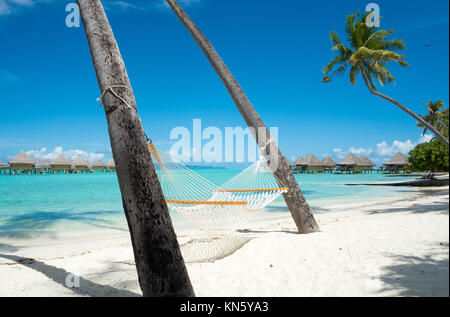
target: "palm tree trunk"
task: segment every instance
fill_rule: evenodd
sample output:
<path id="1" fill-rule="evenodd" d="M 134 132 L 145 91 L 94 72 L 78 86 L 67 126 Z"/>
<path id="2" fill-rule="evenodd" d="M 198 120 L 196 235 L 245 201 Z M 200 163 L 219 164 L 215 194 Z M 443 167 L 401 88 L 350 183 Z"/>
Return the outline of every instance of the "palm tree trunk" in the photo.
<path id="1" fill-rule="evenodd" d="M 111 147 L 115 162 L 124 210 L 129 227 L 139 281 L 144 296 L 194 296 L 194 292 L 189 279 L 165 201 L 151 157 L 137 110 L 135 99 L 119 49 L 101 3 L 97 0 L 77 0 L 85 29 L 100 90 L 104 95 L 103 101 L 108 125 Z M 110 86 L 117 86 L 110 90 Z"/>
<path id="2" fill-rule="evenodd" d="M 425 126 L 431 131 L 448 147 L 449 147 L 449 142 L 447 138 L 440 133 L 437 129 L 427 122 L 422 118 L 406 107 L 395 100 L 375 90 L 370 84 L 367 75 L 366 70 L 365 70 L 363 65 L 360 65 L 361 71 L 362 74 L 367 87 L 368 87 L 371 93 L 379 97 L 392 103 L 407 113 L 414 118 L 419 122 Z"/>
<path id="3" fill-rule="evenodd" d="M 292 173 L 287 159 L 282 155 L 277 146 L 271 137 L 268 130 L 238 83 L 211 44 L 205 36 L 201 32 L 175 0 L 166 0 L 169 5 L 193 37 L 205 54 L 214 69 L 226 87 L 237 107 L 253 134 L 260 148 L 262 148 L 262 154 L 268 157 L 268 145 L 270 142 L 270 153 L 276 153 L 278 167 L 274 173 L 281 182 L 289 188 L 288 192 L 284 194 L 285 201 L 290 211 L 294 221 L 300 233 L 310 233 L 319 231 L 319 227 L 312 214 L 309 206 Z M 260 137 L 258 133 L 264 133 L 265 137 Z"/>

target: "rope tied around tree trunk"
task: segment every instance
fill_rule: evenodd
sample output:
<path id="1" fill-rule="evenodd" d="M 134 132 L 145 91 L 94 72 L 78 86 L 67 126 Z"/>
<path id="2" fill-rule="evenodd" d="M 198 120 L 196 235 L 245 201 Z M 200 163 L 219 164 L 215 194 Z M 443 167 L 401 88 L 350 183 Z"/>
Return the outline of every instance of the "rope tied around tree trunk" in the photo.
<path id="1" fill-rule="evenodd" d="M 104 106 L 103 101 L 104 95 L 108 92 L 112 93 L 113 95 L 114 96 L 124 103 L 129 109 L 133 110 L 134 108 L 131 106 L 121 97 L 112 89 L 115 88 L 123 88 L 127 89 L 131 92 L 133 91 L 128 86 L 122 85 L 111 85 L 106 87 L 99 98 L 97 98 L 97 101 L 101 101 L 100 107 Z M 112 106 L 114 107 L 109 107 L 107 110 L 105 107 L 106 114 L 108 115 L 115 111 L 117 108 L 117 106 Z"/>

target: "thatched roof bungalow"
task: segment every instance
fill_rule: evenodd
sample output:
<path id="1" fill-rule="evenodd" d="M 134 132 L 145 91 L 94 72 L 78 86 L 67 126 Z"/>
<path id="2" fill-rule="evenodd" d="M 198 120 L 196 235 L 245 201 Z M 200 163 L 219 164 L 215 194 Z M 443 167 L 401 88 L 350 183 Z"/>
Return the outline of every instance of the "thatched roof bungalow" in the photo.
<path id="1" fill-rule="evenodd" d="M 384 164 L 383 168 L 385 171 L 394 172 L 405 171 L 409 169 L 410 164 L 407 156 L 399 152 L 386 162 Z"/>
<path id="2" fill-rule="evenodd" d="M 304 159 L 304 158 L 300 156 L 296 161 L 293 162 L 295 163 L 290 164 L 290 166 L 293 172 L 296 172 L 301 170 L 302 168 L 302 163 Z"/>
<path id="3" fill-rule="evenodd" d="M 323 168 L 327 170 L 331 170 L 335 168 L 336 167 L 336 163 L 329 155 L 322 160 L 322 164 Z"/>
<path id="4" fill-rule="evenodd" d="M 323 170 L 323 166 L 322 161 L 319 160 L 316 156 L 312 154 L 308 154 L 304 159 L 302 165 L 305 166 L 305 170 L 310 171 L 321 171 Z"/>
<path id="5" fill-rule="evenodd" d="M 78 156 L 77 156 L 73 158 L 71 168 L 74 170 L 88 170 L 88 162 L 82 158 Z"/>
<path id="6" fill-rule="evenodd" d="M 294 165 L 301 165 L 303 164 L 304 158 L 300 156 L 301 157 L 297 157 L 299 158 L 294 162 Z"/>
<path id="7" fill-rule="evenodd" d="M 375 165 L 372 161 L 365 156 L 363 156 L 360 158 L 354 154 L 350 152 L 343 160 L 337 164 L 337 169 L 341 171 L 347 171 L 360 172 L 372 170 Z"/>
<path id="8" fill-rule="evenodd" d="M 10 166 L 11 169 L 15 171 L 22 170 L 27 171 L 32 170 L 35 168 L 35 164 L 31 157 L 30 157 L 23 151 L 22 151 L 17 155 L 9 162 Z"/>
<path id="9" fill-rule="evenodd" d="M 338 169 L 343 170 L 349 170 L 353 168 L 358 164 L 359 160 L 359 159 L 355 154 L 351 153 L 350 153 L 343 159 L 338 163 L 337 164 Z"/>
<path id="10" fill-rule="evenodd" d="M 354 171 L 360 160 L 355 154 L 351 153 L 350 153 L 343 159 L 338 163 L 337 164 L 337 169 L 341 171 Z"/>
<path id="11" fill-rule="evenodd" d="M 360 159 L 359 166 L 364 170 L 372 170 L 375 165 L 376 167 L 376 164 L 371 161 L 367 156 L 363 155 Z"/>
<path id="12" fill-rule="evenodd" d="M 107 169 L 112 170 L 110 171 L 115 171 L 116 169 L 116 168 L 114 160 L 110 159 L 112 160 L 109 160 L 106 164 Z"/>
<path id="13" fill-rule="evenodd" d="M 62 171 L 67 171 L 71 169 L 72 162 L 68 159 L 62 154 L 61 153 L 58 157 L 53 160 L 50 165 L 51 169 L 55 171 L 59 171 L 64 170 Z"/>
<path id="14" fill-rule="evenodd" d="M 91 166 L 93 170 L 105 170 L 106 168 L 106 167 L 103 161 L 99 159 L 100 160 L 95 161 L 91 163 Z"/>

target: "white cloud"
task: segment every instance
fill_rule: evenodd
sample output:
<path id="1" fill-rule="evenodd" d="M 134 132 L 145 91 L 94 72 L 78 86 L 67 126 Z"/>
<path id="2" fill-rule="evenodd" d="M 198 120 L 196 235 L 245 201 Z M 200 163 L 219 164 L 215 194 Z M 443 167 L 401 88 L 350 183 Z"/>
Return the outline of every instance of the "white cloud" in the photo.
<path id="1" fill-rule="evenodd" d="M 7 15 L 11 14 L 18 9 L 22 7 L 30 7 L 34 5 L 36 1 L 30 0 L 0 0 L 0 16 L 3 15 Z"/>
<path id="2" fill-rule="evenodd" d="M 79 156 L 88 161 L 93 161 L 101 159 L 104 157 L 104 153 L 96 153 L 88 152 L 81 150 L 77 149 L 73 149 L 64 151 L 61 146 L 56 146 L 52 152 L 47 152 L 47 148 L 44 147 L 39 150 L 32 150 L 25 152 L 31 157 L 37 158 L 41 160 L 54 160 L 58 155 L 63 154 L 67 159 L 72 159 L 76 156 Z"/>
<path id="3" fill-rule="evenodd" d="M 7 4 L 5 0 L 0 0 L 0 16 L 3 15 L 7 15 L 11 13 L 11 9 L 9 5 Z"/>
<path id="4" fill-rule="evenodd" d="M 350 147 L 349 152 L 355 154 L 359 156 L 364 155 L 369 156 L 373 153 L 373 149 L 369 148 L 360 148 Z"/>
<path id="5" fill-rule="evenodd" d="M 426 135 L 422 135 L 420 139 L 418 140 L 417 144 L 420 144 L 425 143 L 430 141 L 433 137 L 431 134 L 424 134 Z"/>
<path id="6" fill-rule="evenodd" d="M 340 148 L 337 148 L 333 149 L 334 156 L 339 159 L 343 159 L 345 157 L 346 153 L 345 151 L 344 151 Z"/>
<path id="7" fill-rule="evenodd" d="M 379 156 L 392 156 L 399 152 L 406 154 L 411 150 L 417 145 L 423 143 L 428 142 L 432 139 L 432 135 L 427 134 L 420 137 L 417 141 L 413 143 L 410 139 L 403 142 L 397 140 L 393 141 L 392 145 L 389 146 L 386 141 L 377 144 L 375 153 Z"/>
<path id="8" fill-rule="evenodd" d="M 111 7 L 117 7 L 121 9 L 121 10 L 136 9 L 142 9 L 138 7 L 130 2 L 124 1 L 110 1 L 106 3 L 105 3 L 104 7 L 106 8 L 104 9 L 109 9 Z"/>
<path id="9" fill-rule="evenodd" d="M 415 143 L 410 140 L 403 141 L 395 140 L 389 145 L 387 141 L 383 141 L 377 144 L 376 145 L 375 149 L 369 147 L 365 148 L 359 148 L 352 146 L 346 151 L 340 148 L 333 148 L 333 154 L 334 158 L 341 161 L 344 157 L 350 153 L 353 153 L 358 156 L 366 155 L 369 158 L 376 163 L 383 163 L 386 159 L 391 157 L 399 152 L 407 155 L 409 151 L 413 149 L 416 145 L 430 141 L 433 137 L 431 134 L 422 135 Z"/>

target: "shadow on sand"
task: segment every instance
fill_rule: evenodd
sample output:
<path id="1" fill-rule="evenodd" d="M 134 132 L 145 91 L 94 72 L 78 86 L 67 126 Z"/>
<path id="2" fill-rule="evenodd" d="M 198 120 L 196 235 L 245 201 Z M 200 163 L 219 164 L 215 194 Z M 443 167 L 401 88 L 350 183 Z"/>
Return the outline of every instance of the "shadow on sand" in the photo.
<path id="1" fill-rule="evenodd" d="M 129 231 L 125 228 L 121 228 L 116 226 L 112 226 L 110 221 L 106 219 L 109 216 L 117 214 L 123 214 L 123 212 L 111 211 L 91 211 L 74 213 L 73 210 L 62 210 L 57 212 L 41 211 L 36 211 L 21 215 L 15 215 L 2 220 L 2 225 L 0 225 L 0 237 L 17 238 L 30 238 L 43 235 L 52 235 L 53 231 L 50 230 L 56 223 L 61 221 L 68 222 L 75 222 L 94 227 L 113 230 L 124 231 Z"/>
<path id="2" fill-rule="evenodd" d="M 430 203 L 432 204 L 423 205 L 417 204 L 413 204 L 413 206 L 407 207 L 398 207 L 375 209 L 370 210 L 368 213 L 370 214 L 391 213 L 400 212 L 423 213 L 435 212 L 443 214 L 448 214 L 449 210 L 448 204 L 446 203 Z"/>
<path id="3" fill-rule="evenodd" d="M 394 290 L 400 290 L 399 296 L 429 296 L 449 297 L 449 272 L 448 243 L 441 243 L 438 247 L 440 250 L 431 255 L 423 257 L 415 256 L 409 256 L 399 255 L 393 256 L 394 259 L 402 263 L 382 268 L 385 272 L 381 278 L 386 286 L 382 291 Z"/>
<path id="4" fill-rule="evenodd" d="M 4 254 L 0 254 L 0 258 L 8 259 L 17 263 L 18 264 L 25 266 L 43 274 L 55 282 L 70 290 L 76 294 L 84 296 L 95 296 L 128 297 L 140 297 L 141 295 L 127 290 L 119 289 L 111 286 L 94 283 L 80 276 L 80 287 L 76 288 L 70 287 L 66 285 L 66 279 L 71 273 L 63 269 L 53 266 L 44 263 L 31 258 L 26 258 L 14 255 Z"/>

